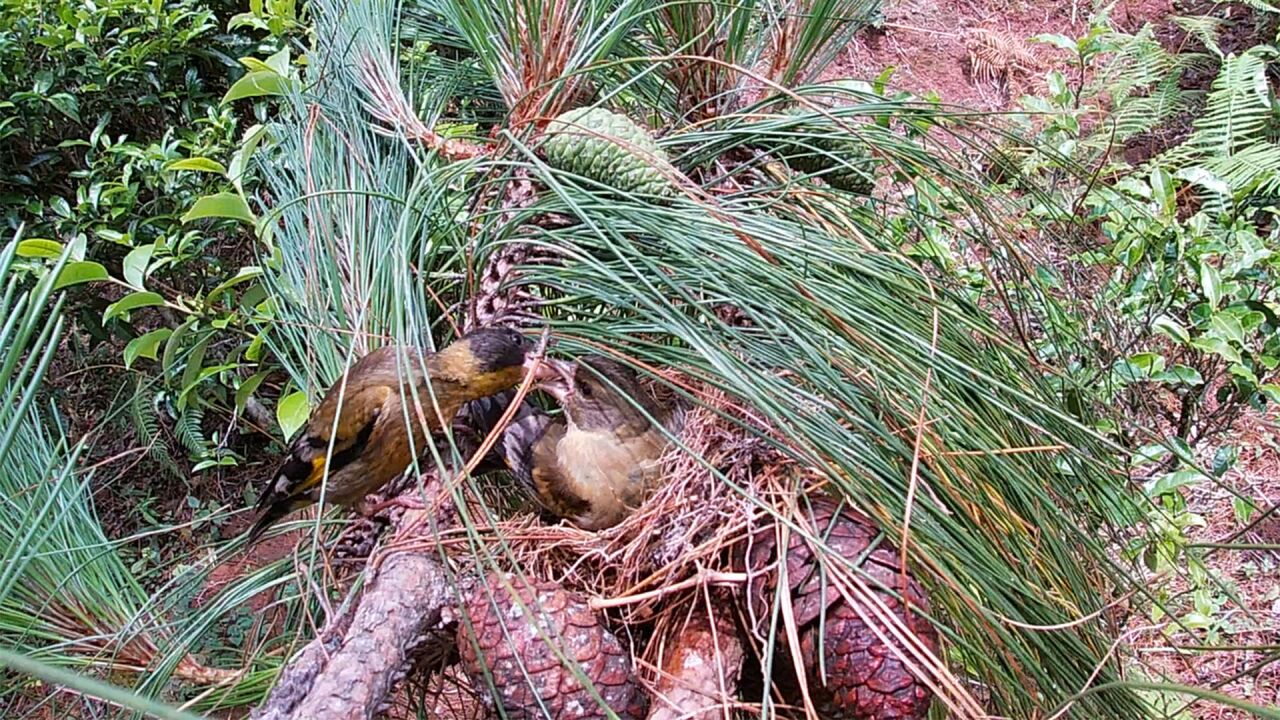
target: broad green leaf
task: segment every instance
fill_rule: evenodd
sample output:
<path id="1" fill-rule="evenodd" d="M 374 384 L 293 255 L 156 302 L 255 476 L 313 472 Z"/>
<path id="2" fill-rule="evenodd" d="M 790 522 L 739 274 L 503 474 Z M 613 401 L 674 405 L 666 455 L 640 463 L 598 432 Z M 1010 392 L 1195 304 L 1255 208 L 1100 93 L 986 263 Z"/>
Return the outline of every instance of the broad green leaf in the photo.
<path id="1" fill-rule="evenodd" d="M 238 191 L 243 192 L 242 184 L 244 172 L 248 162 L 259 145 L 268 135 L 268 128 L 262 124 L 255 124 L 246 130 L 241 139 L 240 145 L 233 154 L 229 165 L 227 174 Z"/>
<path id="2" fill-rule="evenodd" d="M 108 228 L 99 228 L 94 231 L 96 236 L 101 239 L 124 246 L 132 246 L 132 237 L 130 233 L 124 233 Z"/>
<path id="3" fill-rule="evenodd" d="M 1062 72 L 1054 70 L 1047 75 L 1047 83 L 1050 94 L 1056 98 L 1063 99 L 1069 96 L 1070 92 L 1068 84 L 1065 77 Z"/>
<path id="4" fill-rule="evenodd" d="M 1174 492 L 1179 487 L 1197 484 L 1203 480 L 1205 476 L 1197 470 L 1181 470 L 1163 475 L 1147 483 L 1146 492 L 1149 497 L 1156 497 Z"/>
<path id="5" fill-rule="evenodd" d="M 1149 375 L 1163 371 L 1165 367 L 1165 358 L 1161 355 L 1157 353 L 1147 352 L 1137 353 L 1129 357 L 1128 361 L 1135 366 L 1145 375 Z"/>
<path id="6" fill-rule="evenodd" d="M 52 240 L 40 238 L 31 238 L 19 242 L 15 253 L 21 257 L 39 257 L 56 259 L 62 255 L 63 249 L 62 244 Z"/>
<path id="7" fill-rule="evenodd" d="M 1245 341 L 1243 329 L 1238 319 L 1230 314 L 1224 313 L 1216 313 L 1210 320 L 1211 328 L 1215 334 L 1223 339 L 1243 345 Z"/>
<path id="8" fill-rule="evenodd" d="M 1112 370 L 1114 380 L 1126 384 L 1141 382 L 1149 375 L 1142 368 L 1126 359 L 1115 361 Z"/>
<path id="9" fill-rule="evenodd" d="M 165 169 L 171 171 L 183 170 L 216 173 L 224 175 L 228 172 L 223 165 L 211 159 L 202 157 L 193 157 L 172 162 L 167 165 Z"/>
<path id="10" fill-rule="evenodd" d="M 261 360 L 266 335 L 271 325 L 266 325 L 254 338 L 247 347 L 244 352 L 245 359 L 253 362 L 257 362 Z"/>
<path id="11" fill-rule="evenodd" d="M 1238 524 L 1245 525 L 1249 523 L 1258 508 L 1250 501 L 1237 495 L 1232 501 L 1233 513 Z"/>
<path id="12" fill-rule="evenodd" d="M 1130 455 L 1130 465 L 1134 467 L 1163 460 L 1172 454 L 1170 450 L 1166 446 L 1159 444 L 1151 444 L 1140 447 Z"/>
<path id="13" fill-rule="evenodd" d="M 172 334 L 172 330 L 168 328 L 160 328 L 133 339 L 126 346 L 123 355 L 126 368 L 131 368 L 132 364 L 139 358 L 157 359 L 159 345 Z"/>
<path id="14" fill-rule="evenodd" d="M 1222 281 L 1219 270 L 1206 261 L 1202 261 L 1200 269 L 1201 288 L 1211 308 L 1216 309 L 1222 300 Z"/>
<path id="15" fill-rule="evenodd" d="M 165 301 L 163 297 L 157 293 L 146 291 L 139 291 L 127 295 L 118 301 L 108 306 L 103 316 L 103 324 L 114 318 L 125 315 L 135 309 L 163 305 Z"/>
<path id="16" fill-rule="evenodd" d="M 242 382 L 236 391 L 235 398 L 235 412 L 237 415 L 243 412 L 245 406 L 249 398 L 259 387 L 269 374 L 269 371 L 259 371 Z"/>
<path id="17" fill-rule="evenodd" d="M 99 263 L 91 261 L 80 261 L 78 262 L 71 262 L 64 266 L 55 283 L 54 288 L 59 289 L 78 284 L 89 282 L 108 280 L 109 276 L 104 266 Z"/>
<path id="18" fill-rule="evenodd" d="M 1151 173 L 1150 182 L 1154 197 L 1160 204 L 1162 212 L 1168 215 L 1176 209 L 1176 191 L 1173 183 L 1173 179 L 1165 169 L 1158 167 Z"/>
<path id="19" fill-rule="evenodd" d="M 178 406 L 183 407 L 189 405 L 189 394 L 205 380 L 211 377 L 226 371 L 233 370 L 238 367 L 236 364 L 223 364 L 214 366 L 206 367 L 201 368 L 192 381 L 181 390 L 178 400 Z"/>
<path id="20" fill-rule="evenodd" d="M 128 253 L 122 263 L 122 271 L 125 281 L 134 288 L 145 288 L 145 275 L 156 245 L 152 244 L 138 247 Z"/>
<path id="21" fill-rule="evenodd" d="M 307 421 L 309 410 L 306 393 L 300 391 L 295 391 L 279 400 L 276 413 L 277 419 L 285 439 L 291 439 L 296 433 Z"/>
<path id="22" fill-rule="evenodd" d="M 275 73 L 276 71 L 260 59 L 251 57 L 243 57 L 238 60 L 251 72 L 260 72 Z"/>
<path id="23" fill-rule="evenodd" d="M 1227 342 L 1218 337 L 1208 336 L 1204 336 L 1196 339 L 1191 342 L 1191 346 L 1201 350 L 1215 354 L 1232 363 L 1238 363 L 1242 360 L 1239 352 Z"/>
<path id="24" fill-rule="evenodd" d="M 242 27 L 248 27 L 256 29 L 262 28 L 265 24 L 262 20 L 250 13 L 239 13 L 234 15 L 228 20 L 227 25 L 228 31 L 236 30 Z"/>
<path id="25" fill-rule="evenodd" d="M 1179 626 L 1188 628 L 1190 630 L 1204 630 L 1213 627 L 1215 622 L 1211 615 L 1197 611 L 1186 613 L 1179 617 Z"/>
<path id="26" fill-rule="evenodd" d="M 68 93 L 58 93 L 48 97 L 48 102 L 63 115 L 78 123 L 81 122 L 78 100 L 75 96 Z"/>
<path id="27" fill-rule="evenodd" d="M 1157 317 L 1152 324 L 1153 330 L 1161 333 L 1182 344 L 1187 344 L 1190 340 L 1190 336 L 1187 330 L 1176 320 L 1168 315 Z"/>
<path id="28" fill-rule="evenodd" d="M 1280 403 L 1280 384 L 1264 384 L 1259 387 L 1259 391 L 1265 395 L 1271 402 Z"/>
<path id="29" fill-rule="evenodd" d="M 283 48 L 270 56 L 265 61 L 265 65 L 271 70 L 282 76 L 287 77 L 289 73 L 290 47 L 286 44 Z"/>
<path id="30" fill-rule="evenodd" d="M 165 346 L 161 360 L 163 370 L 165 374 L 171 374 L 184 338 L 191 331 L 198 321 L 197 318 L 190 318 L 174 329 Z"/>
<path id="31" fill-rule="evenodd" d="M 183 223 L 206 218 L 227 218 L 240 220 L 252 224 L 256 219 L 244 198 L 237 193 L 228 193 L 224 192 L 199 198 L 192 207 L 182 218 Z"/>
<path id="32" fill-rule="evenodd" d="M 1236 464 L 1239 458 L 1239 448 L 1233 445 L 1223 445 L 1216 450 L 1213 458 L 1212 469 L 1213 476 L 1219 477 L 1223 476 L 1228 470 Z"/>
<path id="33" fill-rule="evenodd" d="M 1199 167 L 1187 167 L 1176 172 L 1175 177 L 1185 180 L 1192 184 L 1203 188 L 1215 194 L 1229 197 L 1231 193 L 1229 184 L 1205 168 Z"/>
<path id="34" fill-rule="evenodd" d="M 1237 318 L 1244 332 L 1254 332 L 1266 322 L 1266 315 L 1261 312 L 1254 311 L 1250 311 L 1239 315 Z"/>
<path id="35" fill-rule="evenodd" d="M 184 390 L 178 399 L 178 406 L 181 410 L 186 407 L 186 392 L 197 380 L 204 369 L 203 362 L 208 347 L 213 337 L 212 333 L 206 330 L 201 340 L 194 346 L 186 357 L 186 362 L 181 381 L 181 386 Z"/>
<path id="36" fill-rule="evenodd" d="M 1067 51 L 1074 54 L 1080 50 L 1077 41 L 1072 38 L 1062 34 L 1045 33 L 1032 36 L 1032 41 L 1045 43 Z"/>
<path id="37" fill-rule="evenodd" d="M 1203 378 L 1200 372 L 1194 368 L 1184 365 L 1175 365 L 1166 372 L 1158 373 L 1154 379 L 1171 384 L 1179 384 L 1191 386 L 1198 386 L 1203 384 Z"/>
<path id="38" fill-rule="evenodd" d="M 1176 436 L 1169 436 L 1167 441 L 1175 455 L 1185 463 L 1194 465 L 1195 461 L 1195 454 L 1193 449 L 1183 438 Z"/>
<path id="39" fill-rule="evenodd" d="M 1252 385 L 1256 384 L 1259 379 L 1254 371 L 1249 367 L 1241 363 L 1234 363 L 1228 367 L 1228 373 L 1233 376 L 1241 379 Z"/>
<path id="40" fill-rule="evenodd" d="M 79 233 L 68 243 L 69 249 L 69 257 L 75 261 L 82 261 L 85 259 L 87 250 L 87 238 L 83 233 Z"/>
<path id="41" fill-rule="evenodd" d="M 286 94 L 292 90 L 293 84 L 288 78 L 272 70 L 256 70 L 248 73 L 230 87 L 222 100 L 223 104 L 251 97 L 276 96 Z"/>
<path id="42" fill-rule="evenodd" d="M 48 201 L 51 209 L 58 215 L 66 219 L 70 219 L 73 215 L 69 203 L 65 198 L 58 196 L 54 196 Z"/>
<path id="43" fill-rule="evenodd" d="M 872 83 L 872 88 L 874 93 L 880 95 L 884 94 L 891 78 L 896 70 L 896 66 L 890 65 L 885 67 Z"/>
<path id="44" fill-rule="evenodd" d="M 206 296 L 204 303 L 206 307 L 210 307 L 217 297 L 230 288 L 247 281 L 258 278 L 262 276 L 262 271 L 259 267 L 253 266 L 246 266 L 239 269 L 236 275 L 227 280 L 216 287 Z"/>
<path id="45" fill-rule="evenodd" d="M 205 469 L 218 466 L 235 466 L 239 464 L 234 456 L 229 455 L 225 455 L 215 459 L 209 459 L 203 460 L 193 466 L 192 472 L 197 473 Z"/>

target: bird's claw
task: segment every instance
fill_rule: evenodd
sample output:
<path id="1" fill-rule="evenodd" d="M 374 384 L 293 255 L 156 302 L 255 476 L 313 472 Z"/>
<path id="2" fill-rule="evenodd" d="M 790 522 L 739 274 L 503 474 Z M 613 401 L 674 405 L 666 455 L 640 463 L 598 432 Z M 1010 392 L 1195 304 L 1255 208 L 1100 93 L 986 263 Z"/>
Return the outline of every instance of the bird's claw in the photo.
<path id="1" fill-rule="evenodd" d="M 425 510 L 425 505 L 422 500 L 408 495 L 399 495 L 383 500 L 378 500 L 371 498 L 364 498 L 356 508 L 359 514 L 368 518 L 374 518 L 393 506 L 409 510 Z"/>

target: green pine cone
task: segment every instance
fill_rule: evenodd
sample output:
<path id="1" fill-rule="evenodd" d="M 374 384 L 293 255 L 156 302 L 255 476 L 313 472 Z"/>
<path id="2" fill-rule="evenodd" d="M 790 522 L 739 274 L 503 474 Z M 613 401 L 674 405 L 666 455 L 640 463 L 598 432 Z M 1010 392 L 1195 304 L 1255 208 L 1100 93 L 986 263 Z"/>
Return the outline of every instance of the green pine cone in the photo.
<path id="1" fill-rule="evenodd" d="M 602 108 L 579 108 L 564 112 L 549 123 L 542 149 L 549 164 L 556 168 L 582 176 L 628 193 L 673 197 L 676 189 L 659 168 L 670 167 L 669 158 L 644 129 L 625 116 Z"/>
<path id="2" fill-rule="evenodd" d="M 830 185 L 838 189 L 865 194 L 869 194 L 874 186 L 877 161 L 869 152 L 865 144 L 854 138 L 843 135 L 833 137 L 814 134 L 802 139 L 798 137 L 793 140 L 775 139 L 772 151 L 790 167 L 802 173 L 817 174 Z M 807 115 L 813 111 L 800 107 L 789 107 L 782 114 L 797 117 Z M 804 132 L 804 125 L 791 131 L 798 135 Z"/>

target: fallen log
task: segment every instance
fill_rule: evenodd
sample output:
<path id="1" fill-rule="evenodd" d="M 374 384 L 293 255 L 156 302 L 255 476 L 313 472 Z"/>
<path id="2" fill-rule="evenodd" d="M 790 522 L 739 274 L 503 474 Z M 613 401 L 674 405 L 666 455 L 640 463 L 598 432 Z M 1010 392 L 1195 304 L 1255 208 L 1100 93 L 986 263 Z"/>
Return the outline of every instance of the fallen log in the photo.
<path id="1" fill-rule="evenodd" d="M 393 545 L 370 561 L 377 573 L 365 583 L 358 602 L 294 657 L 284 670 L 265 703 L 250 715 L 255 720 L 372 720 L 385 705 L 394 687 L 411 667 L 411 655 L 441 619 L 443 609 L 455 599 L 445 572 L 433 556 L 423 549 L 399 550 Z M 411 528 L 424 518 L 425 511 L 408 511 L 400 518 L 396 528 Z"/>

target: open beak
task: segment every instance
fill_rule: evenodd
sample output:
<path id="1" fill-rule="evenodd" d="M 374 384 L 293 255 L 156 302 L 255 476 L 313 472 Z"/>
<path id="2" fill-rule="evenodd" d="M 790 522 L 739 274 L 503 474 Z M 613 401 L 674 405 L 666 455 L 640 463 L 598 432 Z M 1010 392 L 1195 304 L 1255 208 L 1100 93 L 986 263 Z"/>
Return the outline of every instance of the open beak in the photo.
<path id="1" fill-rule="evenodd" d="M 570 393 L 573 385 L 573 363 L 544 357 L 540 366 L 535 372 L 535 387 L 552 395 L 558 402 L 563 403 Z"/>

